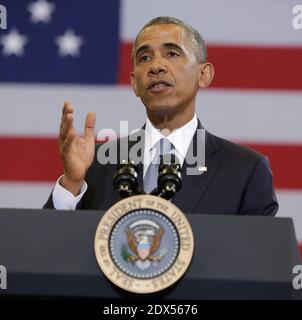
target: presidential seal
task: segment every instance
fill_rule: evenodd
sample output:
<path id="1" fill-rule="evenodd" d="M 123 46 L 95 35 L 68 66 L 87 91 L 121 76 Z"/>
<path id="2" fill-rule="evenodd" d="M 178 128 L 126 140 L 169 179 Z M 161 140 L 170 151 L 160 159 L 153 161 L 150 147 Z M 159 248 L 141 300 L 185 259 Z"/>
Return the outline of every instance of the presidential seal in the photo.
<path id="1" fill-rule="evenodd" d="M 190 264 L 193 255 L 194 243 L 192 229 L 185 215 L 172 203 L 160 197 L 149 195 L 136 195 L 122 200 L 113 205 L 104 215 L 98 225 L 95 237 L 95 250 L 96 258 L 100 268 L 104 274 L 112 283 L 125 290 L 136 293 L 150 293 L 162 290 L 172 285 L 183 276 Z"/>

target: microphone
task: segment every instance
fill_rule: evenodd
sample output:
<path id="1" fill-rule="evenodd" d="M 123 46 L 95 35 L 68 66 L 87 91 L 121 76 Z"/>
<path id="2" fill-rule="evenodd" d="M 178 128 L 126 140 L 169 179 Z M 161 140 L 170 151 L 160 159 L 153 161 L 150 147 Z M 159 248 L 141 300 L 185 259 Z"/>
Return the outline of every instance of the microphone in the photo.
<path id="1" fill-rule="evenodd" d="M 177 192 L 181 189 L 182 185 L 182 181 L 180 161 L 174 154 L 167 154 L 163 156 L 162 155 L 159 167 L 158 179 L 157 184 L 158 182 L 158 187 L 151 192 L 152 195 L 158 195 L 163 198 L 169 200 L 173 198 Z"/>
<path id="2" fill-rule="evenodd" d="M 124 159 L 121 164 L 118 167 L 118 168 L 113 177 L 113 184 L 114 188 L 118 193 L 121 198 L 124 198 L 138 194 L 138 173 L 139 171 L 137 165 L 132 161 L 128 162 Z"/>

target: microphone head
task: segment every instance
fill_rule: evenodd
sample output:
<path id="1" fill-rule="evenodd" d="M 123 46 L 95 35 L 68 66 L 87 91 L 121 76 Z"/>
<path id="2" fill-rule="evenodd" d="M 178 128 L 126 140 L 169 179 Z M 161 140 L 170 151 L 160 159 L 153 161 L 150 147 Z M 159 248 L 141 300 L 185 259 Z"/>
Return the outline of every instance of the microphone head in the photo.
<path id="1" fill-rule="evenodd" d="M 113 183 L 114 189 L 118 191 L 119 195 L 123 198 L 133 195 L 137 194 L 138 190 L 138 166 L 132 161 L 129 162 L 125 161 L 118 165 L 117 170 L 114 175 L 113 178 Z"/>
<path id="2" fill-rule="evenodd" d="M 162 194 L 161 196 L 166 199 L 171 199 L 180 189 L 182 185 L 181 168 L 180 162 L 175 154 L 166 154 L 161 157 L 159 168 L 158 181 L 158 188 Z"/>
<path id="3" fill-rule="evenodd" d="M 171 166 L 180 171 L 181 167 L 180 165 L 180 161 L 177 156 L 173 153 L 169 153 L 171 154 L 166 154 L 160 157 L 160 162 L 159 169 L 161 172 L 161 166 L 162 168 L 167 166 L 171 167 Z"/>

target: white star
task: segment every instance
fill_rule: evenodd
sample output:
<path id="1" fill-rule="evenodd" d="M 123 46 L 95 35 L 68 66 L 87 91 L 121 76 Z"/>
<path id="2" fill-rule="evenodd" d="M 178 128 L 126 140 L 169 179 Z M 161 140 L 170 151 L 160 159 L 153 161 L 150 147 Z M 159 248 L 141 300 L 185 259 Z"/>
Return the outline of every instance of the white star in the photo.
<path id="1" fill-rule="evenodd" d="M 49 23 L 51 20 L 51 15 L 55 9 L 55 5 L 52 3 L 47 2 L 47 0 L 36 0 L 38 1 L 29 4 L 27 8 L 30 12 L 31 14 L 31 18 L 30 18 L 32 23 L 39 23 L 37 22 Z"/>
<path id="2" fill-rule="evenodd" d="M 0 39 L 0 43 L 3 45 L 3 52 L 2 50 L 3 55 L 7 56 L 11 55 L 22 56 L 24 53 L 24 47 L 27 42 L 28 42 L 27 37 L 20 34 L 19 34 L 18 30 L 14 29 L 12 29 L 7 35 L 3 35 Z"/>
<path id="3" fill-rule="evenodd" d="M 75 57 L 79 56 L 80 52 L 80 47 L 84 42 L 83 38 L 80 36 L 75 35 L 74 31 L 70 30 L 66 30 L 64 35 L 56 37 L 55 41 L 56 43 L 59 47 L 59 54 L 64 57 L 69 55 Z"/>

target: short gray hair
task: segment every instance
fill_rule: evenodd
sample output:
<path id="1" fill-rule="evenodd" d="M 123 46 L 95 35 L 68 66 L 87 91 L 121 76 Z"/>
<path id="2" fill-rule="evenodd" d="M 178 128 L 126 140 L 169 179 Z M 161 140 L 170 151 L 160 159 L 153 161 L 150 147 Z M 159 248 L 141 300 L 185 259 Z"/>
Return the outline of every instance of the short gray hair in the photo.
<path id="1" fill-rule="evenodd" d="M 132 52 L 132 61 L 134 58 L 134 53 L 137 41 L 138 38 L 142 31 L 146 28 L 153 25 L 168 24 L 173 24 L 182 27 L 187 33 L 190 39 L 190 41 L 195 51 L 195 55 L 198 63 L 205 63 L 207 59 L 207 50 L 204 39 L 202 37 L 198 31 L 194 28 L 183 21 L 179 19 L 172 17 L 165 16 L 161 16 L 152 19 L 143 26 L 136 37 L 133 47 Z"/>

